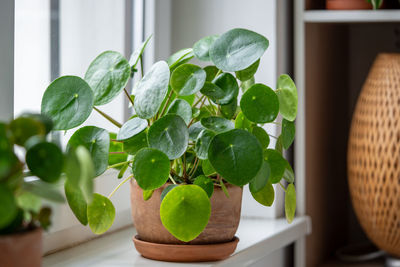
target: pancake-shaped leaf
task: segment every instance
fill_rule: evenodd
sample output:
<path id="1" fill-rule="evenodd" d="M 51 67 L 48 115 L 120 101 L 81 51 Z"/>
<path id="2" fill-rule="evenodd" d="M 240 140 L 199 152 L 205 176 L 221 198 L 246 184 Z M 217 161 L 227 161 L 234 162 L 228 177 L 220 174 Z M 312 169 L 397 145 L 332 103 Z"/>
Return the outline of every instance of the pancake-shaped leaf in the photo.
<path id="1" fill-rule="evenodd" d="M 129 61 L 129 65 L 130 65 L 132 70 L 134 70 L 136 67 L 143 53 L 145 48 L 147 45 L 149 41 L 152 37 L 152 35 L 151 35 L 133 52 L 132 54 Z"/>
<path id="2" fill-rule="evenodd" d="M 278 151 L 271 149 L 266 149 L 264 153 L 264 158 L 269 164 L 271 169 L 270 182 L 273 184 L 278 183 L 283 177 L 284 172 L 286 167 L 288 163 Z"/>
<path id="3" fill-rule="evenodd" d="M 211 176 L 216 174 L 216 172 L 214 168 L 212 166 L 209 160 L 207 159 L 202 161 L 202 166 L 203 174 L 207 176 Z"/>
<path id="4" fill-rule="evenodd" d="M 282 122 L 282 134 L 281 132 L 282 140 L 282 144 L 285 149 L 288 149 L 291 145 L 293 143 L 295 136 L 295 126 L 294 122 L 283 119 Z"/>
<path id="5" fill-rule="evenodd" d="M 252 195 L 255 200 L 261 204 L 265 206 L 272 206 L 272 205 L 274 201 L 275 195 L 274 189 L 271 183 L 269 182 L 267 182 L 265 186 L 259 191 L 255 193 L 251 192 Z"/>
<path id="6" fill-rule="evenodd" d="M 139 150 L 143 148 L 148 147 L 147 136 L 147 130 L 144 131 L 127 140 L 123 142 L 123 151 L 131 155 L 135 155 Z"/>
<path id="7" fill-rule="evenodd" d="M 211 142 L 208 153 L 208 158 L 214 168 L 225 180 L 234 185 L 241 186 L 250 182 L 256 175 L 262 166 L 263 158 L 263 151 L 257 139 L 250 133 L 244 130 L 238 129 L 233 130 L 216 135 Z"/>
<path id="8" fill-rule="evenodd" d="M 147 120 L 139 118 L 140 117 L 134 117 L 123 124 L 118 133 L 117 138 L 118 141 L 122 141 L 127 140 L 138 134 L 143 131 L 147 128 L 148 124 Z"/>
<path id="9" fill-rule="evenodd" d="M 221 105 L 220 108 L 221 113 L 224 118 L 229 119 L 229 120 L 233 118 L 236 113 L 237 107 L 237 98 L 234 98 L 229 104 L 225 105 Z"/>
<path id="10" fill-rule="evenodd" d="M 238 96 L 239 88 L 239 87 L 235 78 L 232 74 L 228 73 L 223 73 L 214 79 L 213 82 L 216 85 L 220 88 L 221 88 L 223 92 L 223 96 L 217 99 L 215 99 L 215 103 L 219 104 L 220 105 L 225 105 L 229 103 L 235 98 Z"/>
<path id="11" fill-rule="evenodd" d="M 193 50 L 192 48 L 187 48 L 178 51 L 172 55 L 167 59 L 167 63 L 171 71 L 182 64 L 184 64 L 194 57 Z"/>
<path id="12" fill-rule="evenodd" d="M 296 207 L 296 193 L 295 188 L 293 184 L 289 184 L 286 190 L 285 197 L 285 213 L 287 221 L 290 223 L 293 221 L 295 215 Z"/>
<path id="13" fill-rule="evenodd" d="M 152 196 L 154 192 L 154 190 L 143 190 L 143 197 L 144 201 L 145 201 L 149 200 Z"/>
<path id="14" fill-rule="evenodd" d="M 83 146 L 79 146 L 75 149 L 70 149 L 68 153 L 66 165 L 65 172 L 67 176 L 67 180 L 70 185 L 76 187 L 81 192 L 87 203 L 88 203 L 92 200 L 93 192 L 93 179 L 95 176 L 94 164 L 91 157 L 90 152 Z"/>
<path id="15" fill-rule="evenodd" d="M 247 91 L 251 86 L 255 84 L 255 78 L 253 77 L 249 79 L 249 80 L 241 82 L 240 87 L 241 88 L 243 93 Z"/>
<path id="16" fill-rule="evenodd" d="M 137 114 L 140 118 L 147 119 L 152 118 L 156 114 L 160 107 L 167 93 L 169 81 L 170 71 L 167 63 L 163 61 L 159 61 L 153 65 L 143 78 L 138 84 L 134 101 L 134 107 Z"/>
<path id="17" fill-rule="evenodd" d="M 208 82 L 212 82 L 216 76 L 219 70 L 218 68 L 213 65 L 210 65 L 203 68 L 205 70 L 206 74 L 206 81 Z"/>
<path id="18" fill-rule="evenodd" d="M 215 135 L 215 132 L 212 131 L 207 129 L 204 129 L 199 135 L 196 141 L 195 147 L 195 151 L 198 158 L 203 159 L 203 160 L 208 158 L 208 149 L 212 139 Z"/>
<path id="19" fill-rule="evenodd" d="M 117 134 L 113 133 L 109 133 L 110 139 L 110 145 L 109 152 L 123 152 L 123 143 L 114 141 L 112 140 L 115 140 L 117 136 Z M 127 161 L 128 154 L 126 153 L 122 153 L 124 154 L 109 154 L 108 159 L 108 166 L 113 165 L 118 163 Z M 120 167 L 115 167 L 116 169 L 120 169 Z"/>
<path id="20" fill-rule="evenodd" d="M 204 84 L 203 88 L 200 91 L 202 94 L 210 98 L 213 102 L 218 103 L 216 102 L 220 99 L 223 99 L 226 95 L 225 91 L 224 91 L 219 87 L 213 83 L 206 81 Z"/>
<path id="21" fill-rule="evenodd" d="M 235 127 L 233 122 L 227 119 L 219 117 L 214 116 L 210 117 L 202 118 L 201 121 L 202 126 L 216 133 L 219 133 L 228 131 L 234 129 Z"/>
<path id="22" fill-rule="evenodd" d="M 297 89 L 292 79 L 288 75 L 284 74 L 278 78 L 277 87 L 276 93 L 279 99 L 279 109 L 281 114 L 283 118 L 289 121 L 294 121 L 297 115 L 298 98 Z"/>
<path id="23" fill-rule="evenodd" d="M 166 186 L 162 192 L 160 197 L 161 201 L 164 199 L 164 198 L 168 193 L 169 192 L 174 188 L 178 186 L 177 184 L 171 184 L 167 186 L 167 188 Z"/>
<path id="24" fill-rule="evenodd" d="M 95 58 L 91 63 L 85 74 L 85 79 L 92 89 L 94 93 L 94 105 L 103 105 L 112 101 L 126 86 L 130 77 L 130 66 L 128 62 L 120 53 L 113 51 L 105 51 Z"/>
<path id="25" fill-rule="evenodd" d="M 148 132 L 148 143 L 151 148 L 155 148 L 163 152 L 167 155 L 170 160 L 178 158 L 183 155 L 188 145 L 189 135 L 187 127 L 184 121 L 180 116 L 173 114 L 168 114 L 157 120 L 149 129 Z"/>
<path id="26" fill-rule="evenodd" d="M 171 104 L 168 109 L 167 113 L 170 114 L 174 114 L 178 115 L 184 120 L 186 124 L 190 124 L 189 123 L 192 117 L 192 109 L 189 103 L 186 101 L 182 99 L 175 99 Z"/>
<path id="27" fill-rule="evenodd" d="M 50 183 L 55 182 L 60 178 L 61 173 L 63 169 L 63 156 L 62 152 L 58 146 L 52 143 L 46 142 L 39 142 L 34 145 L 27 150 L 26 155 L 26 162 L 28 167 L 33 174 L 43 180 Z"/>
<path id="28" fill-rule="evenodd" d="M 213 44 L 209 52 L 211 60 L 218 68 L 224 71 L 239 71 L 245 69 L 254 63 L 264 54 L 269 45 L 269 41 L 264 36 L 249 30 L 236 28 L 238 29 L 233 29 L 221 35 Z"/>
<path id="29" fill-rule="evenodd" d="M 94 95 L 89 85 L 81 78 L 74 76 L 63 76 L 52 82 L 47 88 L 42 98 L 41 107 L 41 113 L 52 119 L 54 124 L 54 130 L 68 130 L 78 126 L 84 122 L 89 116 L 92 110 L 94 101 Z"/>
<path id="30" fill-rule="evenodd" d="M 0 204 L 1 202 L 0 209 L 0 229 L 4 228 L 11 224 L 15 217 L 16 217 L 18 209 L 13 193 L 5 184 L 0 184 Z"/>
<path id="31" fill-rule="evenodd" d="M 196 238 L 204 229 L 208 223 L 211 212 L 211 206 L 210 201 L 205 191 L 200 187 L 196 185 L 181 185 L 172 189 L 164 198 L 160 207 L 160 217 L 163 225 L 171 234 L 181 241 L 188 242 Z"/>
<path id="32" fill-rule="evenodd" d="M 66 198 L 67 198 L 68 204 L 74 214 L 79 221 L 82 225 L 87 225 L 88 221 L 87 216 L 87 202 L 80 188 L 74 185 L 73 185 L 68 181 L 66 181 L 64 186 Z"/>
<path id="33" fill-rule="evenodd" d="M 168 157 L 162 152 L 156 149 L 150 148 L 142 148 L 136 155 L 133 162 L 132 168 L 132 172 L 138 184 L 142 189 L 147 190 L 151 190 L 156 189 L 160 187 L 168 180 L 170 169 L 170 163 Z"/>
<path id="34" fill-rule="evenodd" d="M 294 173 L 292 168 L 289 163 L 286 166 L 283 176 L 284 179 L 289 183 L 293 183 L 294 181 Z"/>
<path id="35" fill-rule="evenodd" d="M 34 136 L 44 137 L 46 133 L 45 125 L 43 124 L 39 121 L 35 119 L 26 117 L 19 117 L 10 122 L 9 127 L 10 132 L 11 130 L 12 138 L 13 142 L 18 145 L 23 146 L 25 145 L 26 141 L 30 138 Z"/>
<path id="36" fill-rule="evenodd" d="M 189 139 L 193 141 L 195 141 L 202 130 L 205 129 L 201 124 L 201 122 L 199 121 L 193 124 L 189 127 Z"/>
<path id="37" fill-rule="evenodd" d="M 261 123 L 265 123 L 274 121 L 277 116 L 279 112 L 279 102 L 278 98 L 276 94 L 272 89 L 265 85 L 261 84 L 254 84 L 251 88 L 246 91 L 243 95 L 240 102 L 240 106 L 244 115 L 252 122 Z"/>
<path id="38" fill-rule="evenodd" d="M 257 138 L 261 145 L 263 149 L 267 148 L 270 142 L 270 139 L 268 134 L 263 128 L 256 126 L 254 126 L 252 130 L 253 135 Z"/>
<path id="39" fill-rule="evenodd" d="M 103 173 L 104 173 L 107 168 L 108 164 L 108 156 L 110 144 L 109 133 L 104 129 L 93 126 L 84 126 L 75 132 L 71 137 L 68 143 L 67 147 L 68 149 L 75 148 L 79 146 L 84 146 L 89 152 L 93 161 L 95 170 L 95 178 Z"/>
<path id="40" fill-rule="evenodd" d="M 244 82 L 250 79 L 254 76 L 257 71 L 260 61 L 261 60 L 258 60 L 251 65 L 245 69 L 240 71 L 235 72 L 236 77 L 241 81 Z"/>
<path id="41" fill-rule="evenodd" d="M 271 171 L 269 165 L 266 161 L 263 161 L 262 167 L 260 169 L 256 176 L 251 180 L 249 184 L 249 188 L 252 193 L 256 193 L 263 189 L 267 183 L 269 179 Z"/>
<path id="42" fill-rule="evenodd" d="M 206 77 L 206 73 L 203 69 L 198 66 L 191 64 L 183 64 L 175 69 L 172 74 L 170 83 L 173 90 L 179 95 L 185 96 L 194 94 L 198 92 L 203 87 Z"/>
<path id="43" fill-rule="evenodd" d="M 25 182 L 22 185 L 22 189 L 35 195 L 40 197 L 54 202 L 63 203 L 65 200 L 63 196 L 58 190 L 59 189 L 57 185 L 58 184 L 51 184 L 44 182 L 40 180 L 33 180 L 35 181 Z"/>
<path id="44" fill-rule="evenodd" d="M 111 201 L 107 198 L 99 194 L 94 194 L 93 200 L 88 206 L 87 211 L 87 215 L 89 226 L 94 234 L 101 234 L 107 231 L 112 225 L 114 221 L 115 217 L 115 209 Z"/>
<path id="45" fill-rule="evenodd" d="M 199 175 L 201 176 L 196 177 L 194 181 L 194 184 L 200 186 L 207 194 L 210 199 L 212 195 L 214 190 L 214 184 L 212 180 L 208 177 L 203 175 Z"/>
<path id="46" fill-rule="evenodd" d="M 193 47 L 193 52 L 197 59 L 204 61 L 210 61 L 209 50 L 212 45 L 214 42 L 219 36 L 217 35 L 212 35 L 203 38 L 196 42 Z"/>
<path id="47" fill-rule="evenodd" d="M 252 123 L 247 119 L 243 113 L 244 112 L 239 112 L 235 120 L 235 128 L 240 129 L 245 129 L 250 131 L 252 128 Z"/>

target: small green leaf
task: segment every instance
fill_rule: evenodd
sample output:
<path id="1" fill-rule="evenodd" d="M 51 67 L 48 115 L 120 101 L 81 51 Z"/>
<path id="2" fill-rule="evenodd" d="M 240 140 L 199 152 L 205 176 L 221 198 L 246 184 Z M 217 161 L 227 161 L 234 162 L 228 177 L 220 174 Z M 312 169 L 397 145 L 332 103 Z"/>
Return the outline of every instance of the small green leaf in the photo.
<path id="1" fill-rule="evenodd" d="M 264 160 L 262 166 L 256 176 L 251 180 L 249 184 L 249 188 L 252 193 L 256 193 L 264 188 L 268 181 L 270 176 L 271 170 L 269 164 L 265 161 Z"/>
<path id="2" fill-rule="evenodd" d="M 123 151 L 131 155 L 135 155 L 139 150 L 143 148 L 148 147 L 147 136 L 147 130 L 146 130 L 136 135 L 128 140 L 124 141 L 123 144 Z"/>
<path id="3" fill-rule="evenodd" d="M 44 124 L 37 120 L 32 118 L 24 117 L 19 117 L 10 122 L 9 126 L 9 130 L 11 131 L 13 142 L 18 145 L 23 146 L 25 145 L 26 141 L 30 138 L 34 136 L 44 137 L 46 133 L 46 129 Z"/>
<path id="4" fill-rule="evenodd" d="M 220 117 L 212 116 L 210 117 L 202 118 L 201 121 L 202 126 L 216 133 L 220 133 L 225 132 L 231 130 L 235 128 L 233 122 L 227 119 L 222 118 Z"/>
<path id="5" fill-rule="evenodd" d="M 257 138 L 261 145 L 263 149 L 267 148 L 270 142 L 270 139 L 268 134 L 263 128 L 256 126 L 254 126 L 252 130 L 252 134 Z"/>
<path id="6" fill-rule="evenodd" d="M 285 119 L 283 119 L 282 122 L 282 135 L 281 133 L 282 139 L 282 144 L 285 149 L 287 149 L 290 147 L 294 140 L 295 136 L 295 126 L 294 122 L 289 121 Z"/>
<path id="7" fill-rule="evenodd" d="M 251 88 L 246 91 L 243 95 L 240 102 L 240 106 L 243 113 L 250 121 L 258 123 L 265 123 L 274 121 L 277 116 L 279 112 L 279 103 L 278 98 L 274 91 L 266 85 L 260 84 L 254 84 Z"/>
<path id="8" fill-rule="evenodd" d="M 282 137 L 280 136 L 279 136 L 276 142 L 275 146 L 275 150 L 281 154 L 283 153 Z"/>
<path id="9" fill-rule="evenodd" d="M 230 196 L 228 191 L 223 181 L 222 182 L 222 178 L 220 181 L 220 185 L 223 191 L 227 198 L 231 197 Z"/>
<path id="10" fill-rule="evenodd" d="M 79 221 L 82 225 L 87 225 L 88 221 L 87 216 L 87 203 L 84 195 L 81 189 L 78 187 L 72 184 L 68 181 L 66 181 L 64 186 L 66 198 L 67 198 L 68 204 L 74 214 Z"/>
<path id="11" fill-rule="evenodd" d="M 275 194 L 274 189 L 271 183 L 270 182 L 266 182 L 268 183 L 259 191 L 255 193 L 251 192 L 252 195 L 255 200 L 261 204 L 265 206 L 272 206 L 273 202 L 274 202 Z"/>
<path id="12" fill-rule="evenodd" d="M 201 176 L 196 177 L 193 184 L 200 186 L 207 194 L 210 199 L 212 195 L 214 190 L 214 184 L 212 180 L 208 177 L 203 175 L 199 175 Z"/>
<path id="13" fill-rule="evenodd" d="M 152 196 L 154 192 L 154 190 L 143 190 L 143 198 L 145 201 L 149 200 Z"/>
<path id="14" fill-rule="evenodd" d="M 118 141 L 124 141 L 129 139 L 145 130 L 147 128 L 148 124 L 147 120 L 139 118 L 140 117 L 134 117 L 123 124 L 118 133 L 117 138 Z"/>
<path id="15" fill-rule="evenodd" d="M 215 79 L 217 74 L 219 70 L 219 69 L 213 65 L 210 65 L 203 68 L 205 70 L 206 74 L 206 81 L 209 82 L 210 82 Z"/>
<path id="16" fill-rule="evenodd" d="M 126 162 L 124 165 L 123 164 L 118 174 L 117 178 L 120 179 L 122 178 L 129 166 L 128 162 L 127 164 Z"/>
<path id="17" fill-rule="evenodd" d="M 203 174 L 207 176 L 211 176 L 216 174 L 216 172 L 214 168 L 212 166 L 208 159 L 202 161 L 202 166 Z"/>
<path id="18" fill-rule="evenodd" d="M 270 181 L 273 185 L 274 184 L 279 182 L 283 176 L 286 167 L 288 163 L 278 151 L 272 149 L 269 149 L 265 150 L 264 155 L 265 160 L 269 163 L 271 170 Z"/>
<path id="19" fill-rule="evenodd" d="M 237 98 L 234 98 L 229 104 L 225 105 L 221 105 L 220 108 L 221 113 L 224 118 L 231 120 L 234 116 L 236 114 L 237 106 Z"/>
<path id="20" fill-rule="evenodd" d="M 0 209 L 0 229 L 7 227 L 13 221 L 17 214 L 18 209 L 16 203 L 14 196 L 12 192 L 6 185 L 2 184 L 0 184 L 0 204 L 1 202 Z"/>
<path id="21" fill-rule="evenodd" d="M 110 145 L 109 152 L 123 152 L 123 143 L 121 142 L 111 141 L 116 139 L 117 134 L 109 132 L 110 139 Z M 123 154 L 109 154 L 108 159 L 108 165 L 113 165 L 118 163 L 127 161 L 127 156 L 129 155 L 125 153 Z M 114 169 L 119 169 L 122 167 L 117 167 Z"/>
<path id="22" fill-rule="evenodd" d="M 219 36 L 217 35 L 212 35 L 203 38 L 196 42 L 193 47 L 193 52 L 197 59 L 204 61 L 210 61 L 209 52 L 210 47 L 211 47 L 214 42 Z"/>
<path id="23" fill-rule="evenodd" d="M 205 129 L 202 131 L 201 131 L 196 141 L 195 147 L 195 151 L 198 158 L 204 160 L 208 158 L 208 152 L 209 146 L 213 137 L 215 136 L 215 133 L 212 131 Z"/>
<path id="24" fill-rule="evenodd" d="M 188 242 L 194 239 L 203 231 L 207 224 L 211 213 L 211 206 L 210 201 L 205 191 L 200 187 L 196 185 L 181 185 L 174 188 L 166 195 L 161 203 L 160 210 L 160 217 L 163 225 L 171 234 L 181 241 Z"/>
<path id="25" fill-rule="evenodd" d="M 235 128 L 240 129 L 245 129 L 249 131 L 251 131 L 252 127 L 252 124 L 246 117 L 243 113 L 244 112 L 239 112 L 235 120 Z"/>
<path id="26" fill-rule="evenodd" d="M 202 94 L 208 97 L 215 103 L 217 103 L 219 99 L 223 99 L 226 95 L 227 93 L 219 87 L 213 83 L 208 81 L 207 80 L 204 84 L 204 85 L 200 91 Z"/>
<path id="27" fill-rule="evenodd" d="M 63 203 L 65 200 L 61 193 L 58 191 L 58 187 L 56 185 L 47 183 L 40 180 L 34 180 L 36 181 L 24 182 L 22 185 L 22 189 L 42 198 L 55 202 Z"/>
<path id="28" fill-rule="evenodd" d="M 168 65 L 171 70 L 171 71 L 183 64 L 184 64 L 194 57 L 193 50 L 192 48 L 187 48 L 178 51 L 169 57 L 167 60 Z"/>
<path id="29" fill-rule="evenodd" d="M 88 205 L 87 214 L 89 226 L 94 234 L 101 234 L 107 231 L 112 225 L 114 221 L 115 217 L 115 209 L 111 201 L 107 198 L 99 194 L 95 193 L 92 202 Z"/>
<path id="30" fill-rule="evenodd" d="M 279 101 L 279 109 L 281 114 L 283 118 L 289 121 L 294 121 L 297 115 L 298 98 L 297 89 L 292 79 L 288 75 L 284 74 L 278 78 L 276 95 L 277 94 Z"/>
<path id="31" fill-rule="evenodd" d="M 286 166 L 283 176 L 284 179 L 289 183 L 293 183 L 294 181 L 294 173 L 292 168 L 290 164 L 288 163 Z"/>
<path id="32" fill-rule="evenodd" d="M 151 35 L 133 52 L 132 54 L 129 61 L 129 65 L 130 65 L 132 70 L 135 69 L 138 63 L 140 58 L 141 58 L 144 51 L 149 41 L 152 37 L 152 35 Z"/>
<path id="33" fill-rule="evenodd" d="M 52 119 L 54 123 L 54 130 L 68 130 L 78 126 L 84 122 L 89 116 L 92 111 L 94 100 L 94 96 L 91 88 L 84 80 L 76 76 L 63 76 L 53 81 L 47 88 L 42 98 L 41 107 L 41 113 Z"/>
<path id="34" fill-rule="evenodd" d="M 40 227 L 46 230 L 51 226 L 51 215 L 52 213 L 50 208 L 48 207 L 42 207 L 37 217 L 38 222 L 39 220 L 40 226 Z"/>
<path id="35" fill-rule="evenodd" d="M 163 190 L 160 197 L 161 201 L 163 201 L 164 197 L 174 188 L 178 186 L 177 184 L 171 184 L 169 185 L 163 189 Z"/>
<path id="36" fill-rule="evenodd" d="M 42 203 L 41 199 L 37 196 L 29 192 L 23 191 L 20 194 L 16 195 L 16 202 L 19 208 L 24 209 L 22 210 L 35 213 L 39 213 Z"/>
<path id="37" fill-rule="evenodd" d="M 92 61 L 85 74 L 85 79 L 92 89 L 94 93 L 94 105 L 98 106 L 106 104 L 112 101 L 126 86 L 130 77 L 131 70 L 128 62 L 120 53 L 113 51 L 105 51 L 99 55 Z"/>
<path id="38" fill-rule="evenodd" d="M 178 115 L 184 120 L 186 124 L 190 124 L 189 123 L 192 117 L 192 109 L 189 103 L 186 101 L 182 99 L 175 99 L 171 104 L 168 109 L 167 114 L 174 114 Z"/>
<path id="39" fill-rule="evenodd" d="M 250 80 L 255 74 L 256 73 L 259 66 L 260 61 L 259 59 L 256 61 L 251 65 L 245 69 L 240 71 L 235 72 L 236 78 L 243 82 Z"/>
<path id="40" fill-rule="evenodd" d="M 220 69 L 226 71 L 239 71 L 247 68 L 259 59 L 264 53 L 269 46 L 269 42 L 265 37 L 250 30 L 242 29 L 236 28 L 238 29 L 233 29 L 221 35 L 213 44 L 209 52 L 212 62 Z"/>
<path id="41" fill-rule="evenodd" d="M 168 88 L 170 72 L 168 65 L 165 61 L 159 61 L 154 64 L 139 83 L 136 92 L 134 102 L 134 108 L 138 116 L 143 119 L 148 119 L 152 118 L 156 114 L 160 107 L 168 91 Z"/>
<path id="42" fill-rule="evenodd" d="M 197 122 L 193 124 L 189 127 L 189 139 L 193 141 L 197 140 L 197 138 L 201 131 L 206 128 L 202 126 L 200 121 Z"/>
<path id="43" fill-rule="evenodd" d="M 287 221 L 290 223 L 293 221 L 295 215 L 296 207 L 296 193 L 295 188 L 293 184 L 289 184 L 286 190 L 285 197 L 285 213 Z"/>
<path id="44" fill-rule="evenodd" d="M 162 152 L 156 149 L 150 148 L 142 148 L 136 155 L 133 162 L 132 168 L 132 172 L 138 184 L 142 189 L 147 190 L 151 190 L 156 189 L 160 187 L 168 180 L 170 169 L 170 163 L 168 157 Z"/>
<path id="45" fill-rule="evenodd" d="M 228 73 L 222 73 L 222 74 L 216 77 L 212 82 L 220 88 L 222 89 L 223 93 L 222 97 L 215 99 L 215 103 L 216 103 L 220 105 L 224 105 L 229 104 L 232 100 L 238 96 L 239 88 L 239 87 L 235 78 L 232 74 Z"/>
<path id="46" fill-rule="evenodd" d="M 186 150 L 188 143 L 189 135 L 187 127 L 184 121 L 180 116 L 173 114 L 168 114 L 157 120 L 149 129 L 148 132 L 148 139 L 149 147 L 155 148 L 163 152 L 172 160 L 178 158 L 183 155 Z"/>
<path id="47" fill-rule="evenodd" d="M 179 95 L 185 96 L 194 94 L 198 92 L 203 87 L 206 77 L 206 73 L 203 69 L 198 66 L 191 64 L 183 64 L 176 68 L 172 73 L 170 83 L 173 90 Z"/>

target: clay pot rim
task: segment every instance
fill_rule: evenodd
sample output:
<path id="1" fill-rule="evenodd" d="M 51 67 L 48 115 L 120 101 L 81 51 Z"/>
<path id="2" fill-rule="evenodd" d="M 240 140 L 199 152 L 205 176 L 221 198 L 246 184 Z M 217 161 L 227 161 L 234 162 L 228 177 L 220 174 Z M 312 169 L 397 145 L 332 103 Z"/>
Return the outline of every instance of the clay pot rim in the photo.
<path id="1" fill-rule="evenodd" d="M 234 236 L 234 237 L 231 241 L 219 243 L 198 244 L 169 244 L 152 242 L 141 240 L 138 235 L 134 235 L 132 239 L 134 243 L 143 244 L 141 245 L 150 246 L 156 244 L 157 246 L 165 248 L 181 248 L 186 247 L 195 248 L 214 247 L 224 246 L 228 244 L 235 243 L 237 244 L 240 240 L 237 236 Z"/>
<path id="2" fill-rule="evenodd" d="M 0 239 L 11 238 L 15 237 L 19 237 L 27 235 L 33 235 L 39 232 L 41 233 L 43 229 L 40 227 L 35 227 L 31 229 L 27 229 L 19 232 L 15 232 L 7 234 L 0 234 Z"/>
<path id="3" fill-rule="evenodd" d="M 244 188 L 241 186 L 239 186 L 228 183 L 224 183 L 227 188 L 230 187 L 235 187 Z M 134 176 L 131 180 L 130 178 L 130 183 L 136 183 L 137 185 L 137 181 L 134 178 Z M 173 183 L 169 182 L 167 182 L 160 187 L 160 188 L 166 185 L 168 186 L 169 185 L 173 185 Z M 219 186 L 215 184 L 214 185 L 214 189 L 218 189 L 221 190 L 223 189 Z M 182 184 L 178 184 L 176 185 L 180 185 Z M 157 190 L 156 188 L 155 190 Z"/>

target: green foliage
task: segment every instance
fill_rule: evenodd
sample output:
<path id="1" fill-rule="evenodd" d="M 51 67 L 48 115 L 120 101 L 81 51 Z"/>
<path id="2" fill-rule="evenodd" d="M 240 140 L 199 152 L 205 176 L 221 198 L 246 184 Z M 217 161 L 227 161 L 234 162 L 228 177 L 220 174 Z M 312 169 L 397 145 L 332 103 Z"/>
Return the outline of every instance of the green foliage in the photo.
<path id="1" fill-rule="evenodd" d="M 206 79 L 206 73 L 201 67 L 191 64 L 183 64 L 176 68 L 173 72 L 171 76 L 170 83 L 173 90 L 179 95 L 185 96 L 194 94 L 198 92 L 203 86 Z"/>
<path id="2" fill-rule="evenodd" d="M 207 194 L 210 199 L 212 195 L 214 190 L 214 184 L 212 180 L 208 177 L 204 175 L 199 175 L 201 176 L 196 177 L 194 181 L 194 184 L 200 186 Z"/>
<path id="3" fill-rule="evenodd" d="M 108 230 L 112 225 L 114 221 L 115 217 L 115 209 L 111 201 L 107 198 L 97 193 L 93 195 L 93 201 L 88 205 L 87 212 L 88 223 L 93 233 L 97 234 L 101 234 Z"/>
<path id="4" fill-rule="evenodd" d="M 265 186 L 260 190 L 256 192 L 251 191 L 251 193 L 254 199 L 259 203 L 265 206 L 272 206 L 275 196 L 275 192 L 273 187 L 271 183 L 269 182 L 267 182 Z"/>
<path id="5" fill-rule="evenodd" d="M 290 223 L 292 222 L 295 214 L 296 208 L 296 193 L 294 185 L 291 182 L 286 189 L 285 198 L 285 213 L 287 221 Z"/>
<path id="6" fill-rule="evenodd" d="M 284 74 L 278 78 L 276 95 L 277 94 L 279 101 L 279 110 L 283 118 L 289 121 L 294 121 L 297 115 L 297 110 L 298 98 L 297 89 L 292 79 L 288 75 Z"/>

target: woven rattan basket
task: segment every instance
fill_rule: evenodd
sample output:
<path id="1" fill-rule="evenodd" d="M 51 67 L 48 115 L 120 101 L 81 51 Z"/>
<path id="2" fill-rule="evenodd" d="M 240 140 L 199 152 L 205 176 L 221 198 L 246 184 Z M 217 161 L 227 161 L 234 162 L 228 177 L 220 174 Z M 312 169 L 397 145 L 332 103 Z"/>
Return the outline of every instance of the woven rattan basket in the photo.
<path id="1" fill-rule="evenodd" d="M 353 205 L 360 223 L 369 238 L 380 248 L 395 256 L 400 257 L 400 54 L 379 54 L 371 69 L 358 100 L 353 117 L 350 133 L 348 151 L 348 175 L 350 191 Z"/>

